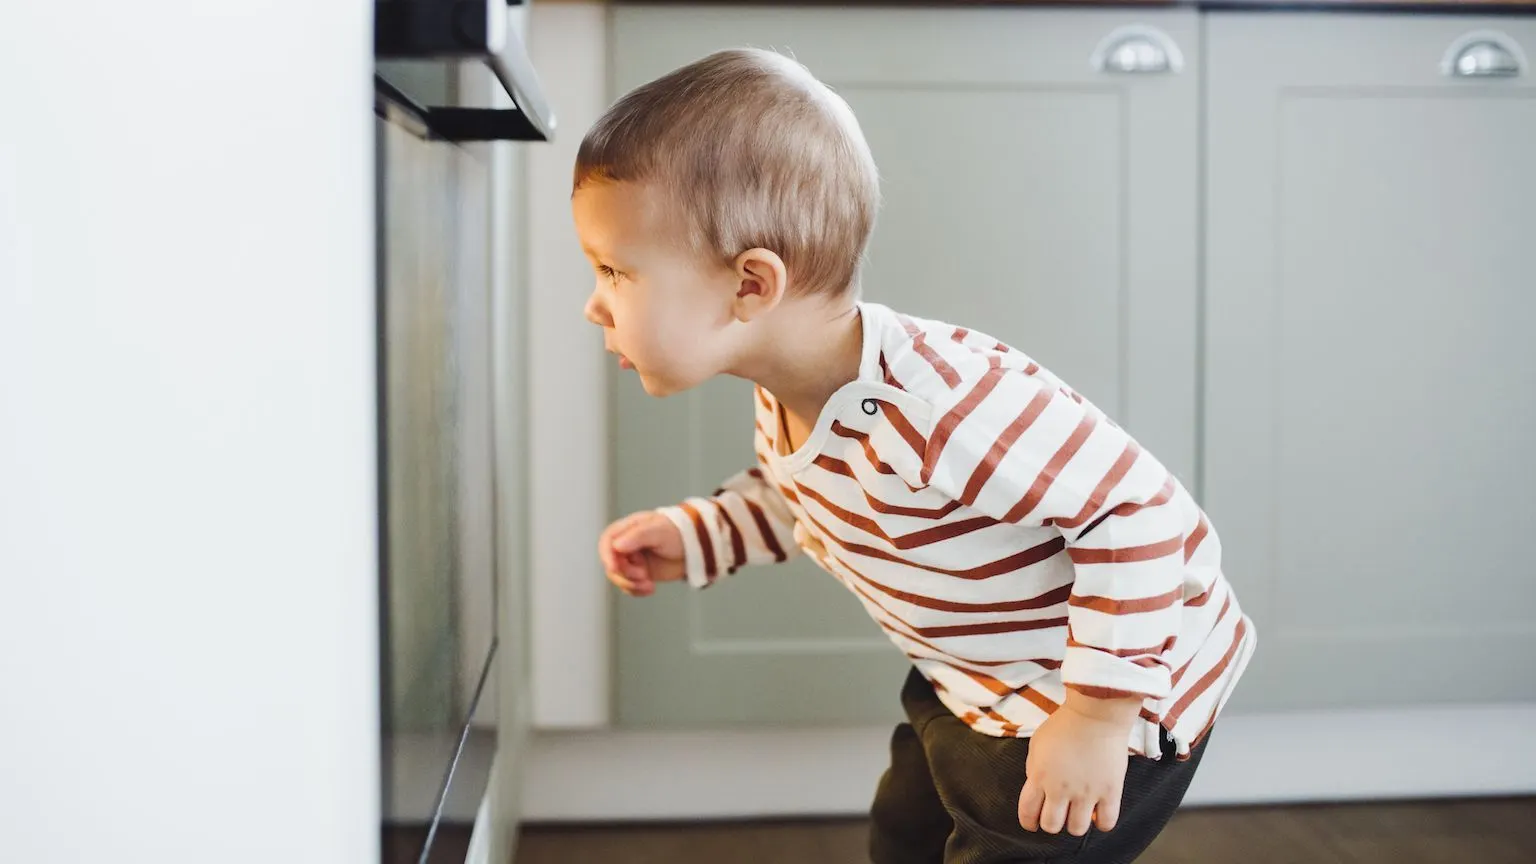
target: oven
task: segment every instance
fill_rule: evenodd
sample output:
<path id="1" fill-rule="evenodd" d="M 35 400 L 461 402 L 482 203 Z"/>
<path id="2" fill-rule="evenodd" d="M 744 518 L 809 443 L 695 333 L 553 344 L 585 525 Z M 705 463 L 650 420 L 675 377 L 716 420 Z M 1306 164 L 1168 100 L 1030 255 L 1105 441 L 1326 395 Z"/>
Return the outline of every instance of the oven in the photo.
<path id="1" fill-rule="evenodd" d="M 377 308 L 382 766 L 386 861 L 448 861 L 443 825 L 472 823 L 489 786 L 498 743 L 498 662 L 507 662 L 501 646 L 519 636 L 498 631 L 507 573 L 521 565 L 517 545 L 518 452 L 516 367 L 507 343 L 517 324 L 512 236 L 506 217 L 514 142 L 549 141 L 555 123 L 521 41 L 521 4 L 497 0 L 380 0 L 375 5 Z"/>

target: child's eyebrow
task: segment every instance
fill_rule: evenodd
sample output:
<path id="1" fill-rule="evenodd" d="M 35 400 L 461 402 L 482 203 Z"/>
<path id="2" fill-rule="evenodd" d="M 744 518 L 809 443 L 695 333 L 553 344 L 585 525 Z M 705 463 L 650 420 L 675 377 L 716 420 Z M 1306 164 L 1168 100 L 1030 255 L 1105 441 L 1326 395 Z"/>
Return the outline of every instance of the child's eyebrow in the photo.
<path id="1" fill-rule="evenodd" d="M 591 261 L 609 266 L 621 271 L 627 269 L 625 265 L 619 262 L 615 256 L 611 254 L 605 254 L 583 244 L 582 250 Z"/>
<path id="2" fill-rule="evenodd" d="M 588 259 L 594 262 L 601 263 L 605 262 L 609 257 L 587 246 L 583 246 L 582 250 Z"/>

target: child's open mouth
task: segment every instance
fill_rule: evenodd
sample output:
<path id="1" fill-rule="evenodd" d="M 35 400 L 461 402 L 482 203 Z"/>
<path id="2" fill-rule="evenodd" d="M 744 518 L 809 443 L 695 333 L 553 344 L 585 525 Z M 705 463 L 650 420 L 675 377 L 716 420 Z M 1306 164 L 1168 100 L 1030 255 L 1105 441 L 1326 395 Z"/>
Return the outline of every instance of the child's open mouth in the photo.
<path id="1" fill-rule="evenodd" d="M 628 370 L 635 368 L 626 356 L 619 354 L 618 357 L 618 363 L 621 369 Z"/>

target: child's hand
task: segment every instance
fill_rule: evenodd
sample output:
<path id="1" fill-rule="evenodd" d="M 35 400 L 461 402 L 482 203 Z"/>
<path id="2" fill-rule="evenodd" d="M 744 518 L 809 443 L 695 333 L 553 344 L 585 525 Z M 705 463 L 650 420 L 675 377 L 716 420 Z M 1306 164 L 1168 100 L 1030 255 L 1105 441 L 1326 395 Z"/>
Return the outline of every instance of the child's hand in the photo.
<path id="1" fill-rule="evenodd" d="M 1026 764 L 1026 782 L 1019 798 L 1019 821 L 1026 830 L 1058 834 L 1064 827 L 1073 836 L 1084 836 L 1095 821 L 1101 831 L 1111 831 L 1118 819 L 1123 784 L 1128 764 L 1128 737 L 1140 700 L 1089 700 L 1097 710 L 1085 711 L 1073 705 L 1077 692 L 1069 692 L 1068 702 L 1046 719 L 1031 738 Z"/>
<path id="2" fill-rule="evenodd" d="M 684 549 L 681 534 L 671 521 L 657 511 L 643 511 L 632 514 L 613 523 L 600 536 L 598 550 L 608 578 L 616 586 L 631 596 L 648 596 L 655 591 L 655 583 L 681 580 L 685 577 Z"/>

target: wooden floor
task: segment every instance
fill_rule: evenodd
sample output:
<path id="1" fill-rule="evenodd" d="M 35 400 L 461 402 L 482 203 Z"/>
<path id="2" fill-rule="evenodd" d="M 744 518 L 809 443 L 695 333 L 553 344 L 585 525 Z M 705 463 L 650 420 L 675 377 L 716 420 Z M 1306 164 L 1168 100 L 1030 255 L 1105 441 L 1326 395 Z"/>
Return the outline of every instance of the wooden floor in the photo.
<path id="1" fill-rule="evenodd" d="M 381 840 L 382 851 L 381 864 L 417 864 L 426 839 L 427 831 L 423 826 L 389 826 L 384 828 Z M 441 826 L 435 837 L 427 864 L 464 864 L 473 828 L 468 825 L 448 824 Z"/>
<path id="2" fill-rule="evenodd" d="M 1338 805 L 1276 808 L 1193 809 L 1181 813 L 1137 864 L 1536 864 L 1536 798 L 1414 803 Z M 520 838 L 515 864 L 841 864 L 865 862 L 865 825 L 860 821 L 793 822 L 607 827 L 526 827 Z"/>

